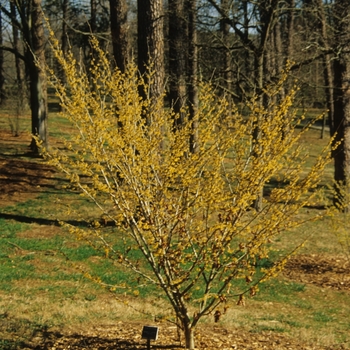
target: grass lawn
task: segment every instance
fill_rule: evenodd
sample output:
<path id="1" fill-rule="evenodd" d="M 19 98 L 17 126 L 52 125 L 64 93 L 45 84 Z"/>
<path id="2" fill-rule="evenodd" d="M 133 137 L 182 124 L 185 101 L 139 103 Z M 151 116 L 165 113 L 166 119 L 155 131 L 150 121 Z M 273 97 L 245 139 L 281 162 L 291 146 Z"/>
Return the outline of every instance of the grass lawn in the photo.
<path id="1" fill-rule="evenodd" d="M 77 193 L 65 191 L 66 180 L 53 169 L 44 164 L 41 159 L 31 159 L 27 154 L 30 137 L 30 118 L 27 114 L 18 120 L 19 136 L 13 136 L 10 111 L 1 111 L 0 116 L 0 338 L 0 349 L 11 349 L 20 348 L 23 342 L 33 338 L 38 330 L 57 329 L 63 331 L 72 327 L 88 327 L 92 325 L 115 324 L 120 321 L 152 322 L 166 317 L 171 311 L 165 299 L 148 286 L 139 286 L 138 280 L 131 274 L 83 242 L 72 236 L 58 224 L 58 220 L 64 220 L 76 226 L 87 227 L 95 220 L 101 221 L 101 215 L 95 207 Z M 329 349 L 350 348 L 350 269 L 348 255 L 350 251 L 340 244 L 336 233 L 346 230 L 346 218 L 326 217 L 319 221 L 307 224 L 273 242 L 281 254 L 306 238 L 306 243 L 297 253 L 279 277 L 261 285 L 257 296 L 246 300 L 245 306 L 232 305 L 217 325 L 256 334 L 270 332 L 275 335 L 283 334 L 302 342 Z M 311 129 L 301 141 L 309 153 L 315 156 L 328 140 L 320 140 L 320 130 Z M 59 117 L 53 113 L 50 117 L 51 142 L 56 144 L 64 132 L 68 136 L 71 128 Z M 310 208 L 305 208 L 300 215 L 307 217 L 324 210 L 321 205 Z M 323 181 L 324 186 L 331 185 L 333 168 L 329 165 Z M 120 238 L 117 228 L 106 226 L 103 230 L 112 231 L 116 239 Z M 213 317 L 209 315 L 203 326 L 213 325 Z M 86 277 L 88 274 L 101 281 L 97 283 Z M 110 286 L 115 286 L 113 293 L 108 291 Z M 325 196 L 330 195 L 326 189 Z"/>

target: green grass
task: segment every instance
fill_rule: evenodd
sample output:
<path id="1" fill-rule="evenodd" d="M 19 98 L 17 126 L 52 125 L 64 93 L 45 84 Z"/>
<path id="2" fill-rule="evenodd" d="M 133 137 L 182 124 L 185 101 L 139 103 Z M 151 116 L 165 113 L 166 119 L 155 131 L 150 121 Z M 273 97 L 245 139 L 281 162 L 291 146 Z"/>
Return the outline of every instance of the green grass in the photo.
<path id="1" fill-rule="evenodd" d="M 258 325 L 258 329 L 272 329 L 280 331 L 297 332 L 297 330 L 305 329 L 314 332 L 314 337 L 321 330 L 319 337 L 321 337 L 323 332 L 326 334 L 334 334 L 338 342 L 350 341 L 344 334 L 350 329 L 350 323 L 345 315 L 350 311 L 350 307 L 347 301 L 350 293 L 346 292 L 333 290 L 324 290 L 315 286 L 297 283 L 281 278 L 270 281 L 261 286 L 259 294 L 255 297 L 247 302 L 248 306 L 248 310 L 243 311 L 242 320 L 246 317 L 250 318 L 250 323 L 254 323 Z M 337 330 L 332 333 L 331 330 Z"/>
<path id="2" fill-rule="evenodd" d="M 297 299 L 297 295 L 302 293 L 306 289 L 305 284 L 295 282 L 276 279 L 273 279 L 260 285 L 259 292 L 256 297 L 256 300 L 261 300 L 269 302 L 285 302 L 289 303 L 294 300 Z"/>
<path id="3" fill-rule="evenodd" d="M 10 221 L 0 218 L 1 236 L 1 241 L 2 241 L 7 238 L 13 238 L 17 232 L 20 232 L 26 229 L 27 225 L 17 222 Z M 3 247 L 1 247 L 1 251 L 3 254 Z"/>

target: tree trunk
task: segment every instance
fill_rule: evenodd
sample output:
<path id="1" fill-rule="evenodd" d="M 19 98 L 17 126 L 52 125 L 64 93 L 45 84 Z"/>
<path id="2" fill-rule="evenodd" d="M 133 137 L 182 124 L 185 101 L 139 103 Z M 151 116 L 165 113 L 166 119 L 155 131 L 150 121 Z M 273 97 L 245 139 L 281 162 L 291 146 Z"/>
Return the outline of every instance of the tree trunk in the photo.
<path id="1" fill-rule="evenodd" d="M 111 31 L 113 52 L 115 63 L 121 72 L 125 72 L 125 70 L 129 60 L 128 57 L 128 34 L 127 11 L 127 5 L 126 0 L 109 0 L 110 8 L 110 13 Z"/>
<path id="2" fill-rule="evenodd" d="M 249 18 L 250 18 L 248 5 L 248 1 L 243 1 L 242 8 L 243 6 L 243 43 L 247 43 L 249 39 Z M 244 73 L 246 76 L 250 76 L 250 71 L 251 73 L 252 69 L 250 62 L 251 55 L 250 54 L 250 50 L 244 50 L 243 54 L 244 58 Z M 247 81 L 246 81 L 241 84 L 242 94 L 243 99 L 247 97 L 246 92 L 249 87 L 248 85 L 249 85 Z"/>
<path id="3" fill-rule="evenodd" d="M 268 45 L 271 41 L 271 37 L 274 29 L 276 12 L 278 3 L 275 1 L 260 0 L 259 5 L 259 9 L 260 31 L 259 45 L 255 50 L 255 72 L 254 70 L 255 78 L 255 92 L 258 96 L 257 103 L 266 108 L 267 108 L 267 97 L 263 90 L 265 84 L 269 75 L 269 71 L 268 66 L 269 62 L 267 58 L 269 49 Z M 253 137 L 255 144 L 255 150 L 253 150 L 253 154 L 256 158 L 259 156 L 261 144 L 263 142 L 260 124 L 260 120 L 257 120 L 253 133 Z M 253 206 L 257 211 L 261 211 L 263 207 L 263 189 L 264 184 L 261 184 L 261 186 L 258 190 L 257 196 L 254 201 Z"/>
<path id="4" fill-rule="evenodd" d="M 294 22 L 295 0 L 287 0 L 286 4 L 282 8 L 282 12 L 286 13 L 286 18 L 283 22 L 280 17 L 276 26 L 279 33 L 277 37 L 278 43 L 276 41 L 276 47 L 280 47 L 279 52 L 280 50 L 281 56 L 279 62 L 280 66 L 279 73 L 281 70 L 286 68 L 285 65 L 288 61 L 293 63 L 294 37 L 295 36 L 294 29 Z M 291 83 L 288 79 L 284 83 L 284 87 L 282 90 L 282 94 L 281 98 L 287 95 L 291 88 Z M 290 133 L 290 128 L 289 123 L 286 123 L 282 130 L 282 134 L 284 138 Z M 283 33 L 285 33 L 285 40 L 283 40 Z M 289 118 L 289 115 L 286 115 L 286 118 Z M 281 20 L 283 24 L 283 26 L 281 25 Z"/>
<path id="5" fill-rule="evenodd" d="M 68 0 L 63 0 L 62 3 L 62 25 L 61 44 L 61 48 L 63 56 L 65 57 L 68 49 L 68 43 L 67 30 L 68 10 Z"/>
<path id="6" fill-rule="evenodd" d="M 67 31 L 68 29 L 67 25 L 69 4 L 68 1 L 70 0 L 63 0 L 62 3 L 61 10 L 62 8 L 62 22 L 61 47 L 61 51 L 64 58 L 66 58 L 68 50 L 68 35 Z M 58 65 L 58 74 L 63 84 L 65 85 L 67 80 L 66 81 L 66 76 L 63 67 L 60 65 Z M 63 110 L 61 104 L 58 109 L 62 112 Z"/>
<path id="7" fill-rule="evenodd" d="M 267 16 L 263 14 L 260 14 L 260 18 L 262 25 L 260 36 L 260 43 L 259 47 L 255 50 L 254 55 L 254 73 L 255 89 L 255 93 L 258 97 L 256 103 L 263 106 L 266 101 L 263 91 L 264 83 L 264 74 L 268 72 L 266 72 L 266 58 L 265 49 L 267 44 L 267 40 L 269 35 L 268 26 L 268 22 L 263 21 Z M 255 157 L 259 157 L 261 140 L 262 137 L 260 123 L 261 125 L 261 119 L 264 116 L 258 116 L 253 132 L 253 138 L 255 145 L 254 144 L 253 155 Z M 256 211 L 261 211 L 263 207 L 264 188 L 262 184 L 257 193 L 254 202 L 253 206 Z M 266 9 L 261 9 L 261 12 L 264 13 Z"/>
<path id="8" fill-rule="evenodd" d="M 189 101 L 189 117 L 192 122 L 192 133 L 190 139 L 190 152 L 194 153 L 198 152 L 199 148 L 198 125 L 198 121 L 196 118 L 198 110 L 198 84 L 197 80 L 198 68 L 197 69 L 198 60 L 196 20 L 196 15 L 197 11 L 196 6 L 196 0 L 187 0 L 187 7 L 189 15 L 188 39 L 189 51 L 188 75 L 189 85 L 188 97 Z"/>
<path id="9" fill-rule="evenodd" d="M 325 85 L 325 89 L 326 101 L 328 112 L 328 118 L 330 129 L 330 134 L 334 136 L 334 129 L 333 125 L 334 115 L 333 92 L 332 85 L 333 76 L 332 67 L 329 54 L 327 54 L 330 48 L 328 35 L 327 30 L 327 22 L 324 7 L 323 0 L 317 0 L 318 17 L 321 34 L 321 43 L 326 54 L 324 56 L 322 61 L 323 67 L 323 73 Z M 321 137 L 324 138 L 324 133 L 325 125 L 323 125 Z"/>
<path id="10" fill-rule="evenodd" d="M 67 57 L 68 45 L 68 35 L 67 30 L 68 10 L 68 0 L 63 0 L 62 3 L 62 25 L 61 44 L 61 48 L 63 57 Z M 63 74 L 63 70 L 60 66 L 61 72 L 61 77 L 63 81 L 65 81 L 64 72 Z"/>
<path id="11" fill-rule="evenodd" d="M 30 84 L 30 98 L 32 114 L 32 134 L 38 136 L 46 148 L 48 147 L 47 121 L 48 117 L 47 98 L 47 87 L 45 69 L 44 32 L 42 12 L 41 11 L 41 0 L 32 0 L 31 21 L 30 33 L 29 33 L 31 41 L 31 47 L 27 49 L 26 59 L 29 70 Z M 36 154 L 39 152 L 35 139 L 33 138 L 30 146 L 32 151 Z"/>
<path id="12" fill-rule="evenodd" d="M 195 349 L 195 345 L 194 332 L 193 328 L 189 325 L 187 325 L 184 327 L 185 343 L 185 348 L 188 349 Z"/>
<path id="13" fill-rule="evenodd" d="M 348 1 L 337 0 L 334 5 L 335 23 L 335 32 L 336 36 L 334 41 L 337 46 L 335 49 L 338 53 L 338 57 L 334 62 L 334 122 L 335 142 L 339 142 L 340 146 L 333 152 L 334 162 L 334 178 L 336 185 L 336 194 L 334 200 L 335 204 L 345 211 L 349 211 L 350 207 L 350 195 L 349 191 L 350 185 L 350 84 L 350 66 L 348 54 L 350 47 L 349 41 L 350 25 L 350 20 L 348 15 L 350 10 L 350 5 Z"/>
<path id="14" fill-rule="evenodd" d="M 196 323 L 191 322 L 191 320 L 189 316 L 187 308 L 182 306 L 182 307 L 176 311 L 182 310 L 178 313 L 178 319 L 181 320 L 181 328 L 182 328 L 185 340 L 185 348 L 188 349 L 195 349 L 194 328 L 195 324 L 198 322 L 198 318 L 197 320 L 192 320 Z"/>
<path id="15" fill-rule="evenodd" d="M 169 73 L 170 77 L 169 84 L 169 95 L 170 103 L 174 111 L 177 115 L 177 117 L 174 121 L 174 127 L 176 128 L 181 126 L 184 122 L 185 112 L 183 108 L 186 103 L 186 78 L 188 43 L 188 25 L 187 14 L 185 6 L 185 0 L 169 0 L 168 6 L 169 10 Z"/>
<path id="16" fill-rule="evenodd" d="M 4 103 L 6 95 L 5 93 L 4 86 L 5 79 L 4 76 L 4 54 L 3 50 L 0 50 L 0 105 L 2 105 Z M 3 44 L 3 32 L 2 17 L 2 13 L 0 10 L 0 46 L 4 45 Z"/>
<path id="17" fill-rule="evenodd" d="M 96 22 L 97 16 L 97 11 L 96 0 L 90 0 L 90 16 L 91 14 L 90 21 L 90 29 L 91 33 L 96 33 L 97 25 L 97 20 Z"/>
<path id="18" fill-rule="evenodd" d="M 280 74 L 285 68 L 285 60 L 283 56 L 283 52 L 282 35 L 282 28 L 281 23 L 279 17 L 276 21 L 276 24 L 274 28 L 274 33 L 275 63 L 275 69 L 274 73 L 276 76 Z M 283 95 L 281 96 L 282 100 L 285 94 L 285 90 L 283 88 L 282 93 Z"/>
<path id="19" fill-rule="evenodd" d="M 287 57 L 289 60 L 293 60 L 294 44 L 294 18 L 295 0 L 288 0 L 287 4 L 287 8 L 290 8 L 287 12 Z"/>
<path id="20" fill-rule="evenodd" d="M 144 87 L 140 87 L 140 96 L 145 99 L 148 98 L 152 100 L 156 100 L 162 96 L 164 89 L 164 54 L 163 1 L 161 0 L 138 0 L 138 68 L 140 73 L 144 78 L 149 91 L 145 91 Z M 148 79 L 147 72 L 149 68 L 153 74 L 150 82 Z M 148 123 L 151 123 L 150 117 L 145 115 Z"/>
<path id="21" fill-rule="evenodd" d="M 151 9 L 150 0 L 137 0 L 137 25 L 138 29 L 137 42 L 137 57 L 138 69 L 141 75 L 145 75 L 147 65 L 149 64 L 149 43 L 151 34 L 150 34 L 152 27 Z"/>
<path id="22" fill-rule="evenodd" d="M 229 4 L 228 0 L 221 0 L 221 7 L 225 13 L 225 17 L 221 21 L 221 27 L 223 46 L 223 65 L 224 75 L 223 73 L 225 95 L 227 102 L 228 106 L 227 111 L 227 117 L 230 117 L 232 114 L 232 74 L 231 59 L 230 36 L 230 26 L 228 22 L 227 23 L 227 18 L 229 18 Z"/>
<path id="23" fill-rule="evenodd" d="M 264 50 L 258 50 L 255 54 L 255 85 L 256 93 L 258 97 L 256 102 L 262 107 L 266 101 L 263 92 L 264 72 L 264 68 L 266 63 L 266 59 L 265 55 Z M 261 121 L 262 116 L 259 116 L 255 123 L 253 134 L 253 143 L 254 141 L 253 156 L 255 157 L 259 157 L 261 144 L 262 140 Z M 253 207 L 256 211 L 260 212 L 263 207 L 263 183 L 258 190 L 256 195 L 256 199 L 254 200 Z"/>
<path id="24" fill-rule="evenodd" d="M 25 74 L 22 60 L 21 60 L 17 54 L 15 54 L 14 59 L 16 75 L 16 92 L 17 96 L 16 101 L 16 118 L 19 117 L 26 108 L 28 108 L 27 91 L 27 87 L 24 78 Z M 16 53 L 20 53 L 21 52 L 19 36 L 19 31 L 14 19 L 15 19 L 17 15 L 16 6 L 11 0 L 10 5 L 11 21 L 13 48 Z M 19 120 L 16 119 L 16 122 L 14 131 L 14 135 L 17 136 L 19 135 Z"/>

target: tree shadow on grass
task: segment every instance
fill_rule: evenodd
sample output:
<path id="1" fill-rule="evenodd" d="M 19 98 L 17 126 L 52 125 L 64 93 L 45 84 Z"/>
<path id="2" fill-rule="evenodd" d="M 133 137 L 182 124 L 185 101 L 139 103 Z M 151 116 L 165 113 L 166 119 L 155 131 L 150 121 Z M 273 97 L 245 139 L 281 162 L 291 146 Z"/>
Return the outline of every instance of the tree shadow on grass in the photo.
<path id="1" fill-rule="evenodd" d="M 18 222 L 31 224 L 35 223 L 40 225 L 57 226 L 61 226 L 61 225 L 58 220 L 47 219 L 43 218 L 37 218 L 21 215 L 2 213 L 0 213 L 0 218 L 7 220 L 13 220 Z M 90 227 L 91 223 L 86 221 L 72 220 L 68 220 L 64 222 L 66 223 L 77 227 Z"/>
<path id="2" fill-rule="evenodd" d="M 0 219 L 12 220 L 23 223 L 32 224 L 37 223 L 35 224 L 50 226 L 62 226 L 60 222 L 57 220 L 41 218 L 36 218 L 31 216 L 3 213 L 0 212 Z M 93 223 L 91 221 L 79 220 L 63 220 L 61 221 L 72 226 L 84 228 L 93 226 Z M 100 225 L 112 227 L 116 226 L 115 222 L 111 221 L 105 221 L 101 219 Z"/>
<path id="3" fill-rule="evenodd" d="M 57 173 L 56 169 L 49 165 L 32 161 L 24 161 L 12 156 L 10 157 L 0 157 L 0 174 L 1 172 L 0 180 L 2 189 L 1 192 L 10 192 L 14 190 L 29 191 L 38 190 L 42 187 L 55 188 L 57 184 L 68 181 L 65 179 L 57 178 Z M 16 186 L 16 184 L 20 185 L 21 187 Z"/>

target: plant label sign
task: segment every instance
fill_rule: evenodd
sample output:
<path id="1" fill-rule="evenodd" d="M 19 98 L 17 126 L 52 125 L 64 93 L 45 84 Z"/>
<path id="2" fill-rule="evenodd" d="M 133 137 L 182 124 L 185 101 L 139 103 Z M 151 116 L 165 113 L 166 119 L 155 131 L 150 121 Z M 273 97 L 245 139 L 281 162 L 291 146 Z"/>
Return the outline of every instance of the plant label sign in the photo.
<path id="1" fill-rule="evenodd" d="M 157 340 L 158 336 L 158 327 L 152 326 L 144 326 L 142 332 L 142 339 L 153 340 Z"/>

